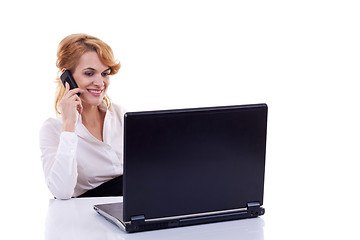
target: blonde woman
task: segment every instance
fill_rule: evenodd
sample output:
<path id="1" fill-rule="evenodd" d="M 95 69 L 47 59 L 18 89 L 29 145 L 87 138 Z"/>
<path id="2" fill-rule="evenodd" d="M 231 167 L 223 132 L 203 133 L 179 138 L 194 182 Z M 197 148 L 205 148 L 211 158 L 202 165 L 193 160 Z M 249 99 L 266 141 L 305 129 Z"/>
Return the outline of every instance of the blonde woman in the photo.
<path id="1" fill-rule="evenodd" d="M 40 142 L 41 156 L 46 183 L 54 197 L 60 199 L 67 199 L 75 197 L 113 196 L 122 195 L 122 175 L 123 171 L 122 148 L 123 110 L 120 106 L 111 103 L 109 98 L 106 94 L 110 84 L 110 75 L 116 74 L 120 68 L 120 63 L 115 61 L 112 50 L 107 44 L 95 37 L 84 34 L 76 34 L 65 37 L 60 43 L 57 52 L 57 66 L 60 74 L 69 69 L 78 87 L 71 90 L 68 83 L 64 86 L 59 77 L 57 79 L 58 83 L 56 96 L 55 107 L 58 117 L 47 119 L 40 130 Z"/>

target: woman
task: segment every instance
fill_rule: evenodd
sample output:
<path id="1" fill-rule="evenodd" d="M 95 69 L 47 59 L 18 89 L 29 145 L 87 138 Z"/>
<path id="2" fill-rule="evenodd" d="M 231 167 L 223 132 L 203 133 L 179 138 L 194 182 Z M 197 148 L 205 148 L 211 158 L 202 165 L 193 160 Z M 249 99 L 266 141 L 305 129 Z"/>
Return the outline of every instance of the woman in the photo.
<path id="1" fill-rule="evenodd" d="M 46 182 L 51 193 L 58 199 L 68 199 L 72 197 L 82 197 L 122 195 L 122 176 L 123 170 L 122 149 L 123 109 L 119 106 L 111 103 L 106 93 L 110 83 L 109 76 L 118 73 L 121 64 L 115 61 L 111 48 L 105 43 L 99 39 L 85 34 L 76 34 L 65 37 L 59 44 L 57 54 L 57 65 L 60 74 L 68 69 L 79 87 L 71 90 L 68 83 L 64 86 L 58 77 L 57 90 L 55 105 L 55 110 L 60 116 L 46 120 L 40 131 L 40 140 L 41 156 Z"/>

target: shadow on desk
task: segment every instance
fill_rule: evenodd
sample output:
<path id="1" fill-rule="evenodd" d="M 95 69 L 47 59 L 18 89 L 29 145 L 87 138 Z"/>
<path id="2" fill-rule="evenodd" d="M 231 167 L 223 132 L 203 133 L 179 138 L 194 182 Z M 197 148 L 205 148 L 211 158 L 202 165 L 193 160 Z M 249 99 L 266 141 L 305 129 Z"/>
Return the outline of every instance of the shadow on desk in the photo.
<path id="1" fill-rule="evenodd" d="M 45 225 L 45 240 L 51 240 L 64 239 L 69 240 L 74 239 L 79 240 L 84 239 L 88 240 L 95 239 L 144 239 L 149 240 L 170 239 L 194 239 L 198 240 L 205 239 L 209 240 L 214 239 L 240 239 L 263 240 L 264 236 L 263 229 L 264 225 L 264 221 L 261 217 L 250 219 L 239 220 L 175 228 L 136 233 L 129 234 L 124 232 L 116 226 L 108 221 L 93 210 L 93 205 L 97 204 L 117 202 L 122 201 L 122 197 L 108 197 L 104 198 L 88 198 L 64 200 L 50 199 Z"/>

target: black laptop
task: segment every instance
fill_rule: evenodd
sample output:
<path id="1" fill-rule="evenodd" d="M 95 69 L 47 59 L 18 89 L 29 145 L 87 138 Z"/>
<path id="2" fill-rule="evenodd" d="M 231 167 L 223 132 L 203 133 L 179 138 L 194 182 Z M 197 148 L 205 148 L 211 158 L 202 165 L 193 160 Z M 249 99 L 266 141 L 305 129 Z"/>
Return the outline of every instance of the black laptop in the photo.
<path id="1" fill-rule="evenodd" d="M 264 214 L 263 201 L 267 122 L 267 104 L 253 104 L 247 105 L 140 112 L 127 112 L 124 117 L 124 153 L 123 202 L 108 204 L 95 205 L 94 209 L 104 217 L 128 232 L 133 232 L 222 221 L 256 217 Z"/>

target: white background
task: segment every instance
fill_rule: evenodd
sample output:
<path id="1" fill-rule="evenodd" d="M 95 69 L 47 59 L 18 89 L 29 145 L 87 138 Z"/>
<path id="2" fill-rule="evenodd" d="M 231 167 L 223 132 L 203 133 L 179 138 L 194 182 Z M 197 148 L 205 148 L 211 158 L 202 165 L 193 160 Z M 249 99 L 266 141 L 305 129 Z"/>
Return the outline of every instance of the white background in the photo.
<path id="1" fill-rule="evenodd" d="M 44 183 L 38 143 L 38 130 L 46 118 L 55 116 L 53 105 L 57 70 L 55 66 L 57 44 L 66 36 L 73 33 L 86 33 L 99 37 L 111 46 L 122 67 L 119 73 L 113 77 L 109 94 L 113 101 L 132 110 L 143 110 L 245 104 L 265 102 L 269 105 L 267 163 L 264 206 L 266 210 L 264 231 L 265 239 L 316 239 L 330 237 L 346 239 L 359 239 L 359 173 L 360 117 L 358 84 L 360 74 L 360 6 L 358 1 L 337 0 L 267 1 L 192 0 L 170 1 L 111 1 L 107 0 L 97 1 L 4 1 L 0 3 L 1 115 L 0 121 L 1 145 L 1 219 L 6 220 L 4 234 L 11 233 L 16 240 L 21 237 L 42 238 L 48 202 L 51 196 Z"/>

